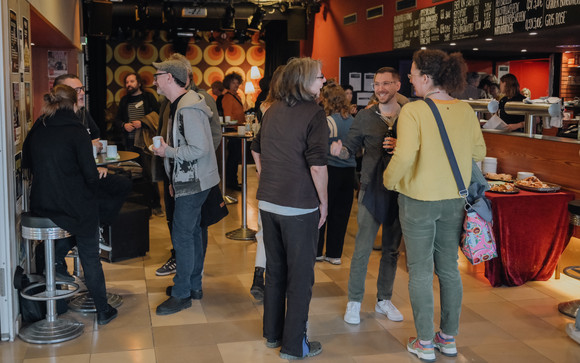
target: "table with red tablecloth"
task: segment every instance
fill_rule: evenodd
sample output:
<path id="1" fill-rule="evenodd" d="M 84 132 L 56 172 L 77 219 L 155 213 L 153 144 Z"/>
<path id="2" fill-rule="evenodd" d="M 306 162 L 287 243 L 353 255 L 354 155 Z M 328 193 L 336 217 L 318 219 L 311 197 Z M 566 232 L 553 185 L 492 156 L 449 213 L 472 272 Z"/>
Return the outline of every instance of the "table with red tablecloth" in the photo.
<path id="1" fill-rule="evenodd" d="M 551 276 L 567 243 L 567 233 L 569 225 L 568 209 L 567 204 L 574 199 L 574 195 L 568 192 L 546 193 L 538 193 L 521 190 L 518 194 L 502 194 L 487 192 L 486 196 L 491 200 L 493 213 L 493 227 L 499 256 L 485 263 L 485 275 L 492 286 L 519 286 L 530 280 L 548 280 Z"/>

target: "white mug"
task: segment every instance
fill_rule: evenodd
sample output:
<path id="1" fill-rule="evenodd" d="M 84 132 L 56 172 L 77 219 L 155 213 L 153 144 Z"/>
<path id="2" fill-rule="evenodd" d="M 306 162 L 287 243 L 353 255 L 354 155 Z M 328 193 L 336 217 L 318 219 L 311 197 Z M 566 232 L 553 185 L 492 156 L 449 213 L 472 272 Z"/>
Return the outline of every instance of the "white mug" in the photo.
<path id="1" fill-rule="evenodd" d="M 223 116 L 219 116 L 219 119 L 220 123 L 224 123 L 224 117 Z"/>
<path id="2" fill-rule="evenodd" d="M 225 116 L 225 118 L 224 118 L 226 123 L 227 123 L 231 121 L 231 116 Z"/>
<path id="3" fill-rule="evenodd" d="M 117 145 L 108 145 L 107 148 L 107 158 L 117 158 Z"/>
<path id="4" fill-rule="evenodd" d="M 155 148 L 159 148 L 161 145 L 161 138 L 163 137 L 159 136 L 155 136 L 154 138 L 153 136 L 153 145 Z"/>
<path id="5" fill-rule="evenodd" d="M 101 153 L 105 153 L 107 149 L 107 147 L 108 141 L 106 140 L 99 140 L 99 141 L 102 145 Z"/>
<path id="6" fill-rule="evenodd" d="M 241 135 L 245 135 L 246 131 L 246 127 L 244 126 L 238 126 L 238 134 Z"/>

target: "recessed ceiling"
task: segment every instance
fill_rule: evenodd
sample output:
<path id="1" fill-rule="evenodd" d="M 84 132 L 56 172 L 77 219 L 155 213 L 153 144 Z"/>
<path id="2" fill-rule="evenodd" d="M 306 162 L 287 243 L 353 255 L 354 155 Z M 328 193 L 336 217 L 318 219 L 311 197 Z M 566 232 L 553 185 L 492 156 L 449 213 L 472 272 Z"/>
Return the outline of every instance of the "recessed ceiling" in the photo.
<path id="1" fill-rule="evenodd" d="M 76 48 L 70 40 L 57 29 L 37 11 L 31 5 L 30 10 L 30 32 L 31 42 L 37 47 L 64 48 Z"/>

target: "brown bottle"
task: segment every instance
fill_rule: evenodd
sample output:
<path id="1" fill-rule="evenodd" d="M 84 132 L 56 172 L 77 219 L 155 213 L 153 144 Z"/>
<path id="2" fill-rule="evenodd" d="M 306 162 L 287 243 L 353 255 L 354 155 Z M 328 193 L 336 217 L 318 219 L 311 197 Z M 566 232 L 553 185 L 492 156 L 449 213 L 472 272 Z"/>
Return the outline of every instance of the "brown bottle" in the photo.
<path id="1" fill-rule="evenodd" d="M 385 138 L 390 138 L 395 137 L 394 131 L 392 126 L 389 126 L 388 129 L 385 134 Z M 388 154 L 393 151 L 393 148 L 386 148 L 388 149 L 383 148 L 383 151 L 385 156 L 389 155 L 390 156 L 392 154 Z"/>

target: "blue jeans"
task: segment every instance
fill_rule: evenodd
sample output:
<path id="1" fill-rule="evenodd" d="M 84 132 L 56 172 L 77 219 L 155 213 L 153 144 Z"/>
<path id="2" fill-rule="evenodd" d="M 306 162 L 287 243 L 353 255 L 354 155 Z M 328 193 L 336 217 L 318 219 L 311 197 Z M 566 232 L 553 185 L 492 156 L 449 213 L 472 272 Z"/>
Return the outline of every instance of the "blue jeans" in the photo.
<path id="1" fill-rule="evenodd" d="M 463 199 L 455 199 L 436 201 L 424 201 L 416 200 L 400 194 L 398 199 L 399 203 L 399 214 L 407 252 L 407 263 L 409 271 L 409 294 L 418 338 L 422 340 L 433 340 L 435 333 L 433 320 L 434 310 L 433 277 L 433 269 L 439 280 L 441 313 L 440 328 L 443 333 L 454 336 L 458 334 L 458 329 L 462 298 L 462 285 L 461 278 L 458 268 L 458 250 L 465 213 Z"/>
<path id="2" fill-rule="evenodd" d="M 194 194 L 176 198 L 173 220 L 173 230 L 171 236 L 176 258 L 176 274 L 173 280 L 174 284 L 172 291 L 172 296 L 179 298 L 186 298 L 190 296 L 192 290 L 202 290 L 203 253 L 202 232 L 200 225 L 201 215 L 201 208 L 207 197 L 210 189 L 207 190 Z"/>
<path id="3" fill-rule="evenodd" d="M 365 206 L 362 202 L 365 191 L 359 191 L 357 221 L 358 225 L 358 229 L 355 241 L 355 248 L 352 256 L 348 286 L 348 301 L 362 302 L 364 294 L 366 276 L 369 259 L 380 225 Z M 382 256 L 380 261 L 379 272 L 377 280 L 377 298 L 381 300 L 391 300 L 397 266 L 397 262 L 399 254 L 398 250 L 401 242 L 401 226 L 397 218 L 391 226 L 387 226 L 383 225 L 382 238 Z"/>

